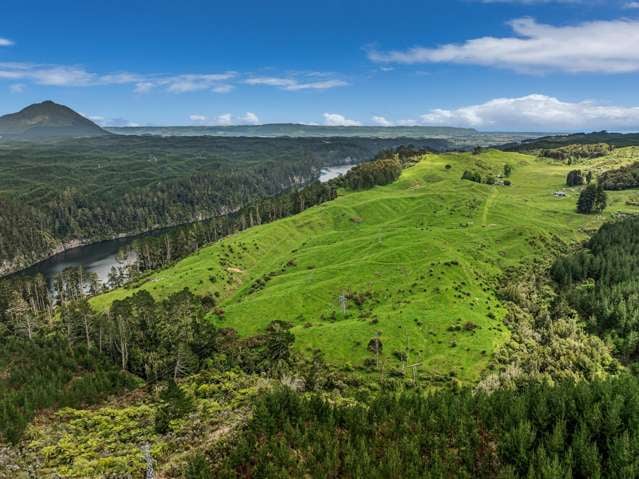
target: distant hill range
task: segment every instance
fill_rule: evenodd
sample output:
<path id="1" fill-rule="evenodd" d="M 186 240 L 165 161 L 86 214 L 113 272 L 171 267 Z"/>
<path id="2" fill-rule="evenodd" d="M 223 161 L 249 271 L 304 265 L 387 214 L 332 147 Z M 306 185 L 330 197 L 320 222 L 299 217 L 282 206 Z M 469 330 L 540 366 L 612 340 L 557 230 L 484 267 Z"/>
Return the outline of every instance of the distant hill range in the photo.
<path id="1" fill-rule="evenodd" d="M 131 127 L 109 128 L 111 132 L 119 134 L 138 135 L 183 136 L 216 136 L 285 137 L 355 137 L 398 138 L 402 137 L 413 138 L 441 138 L 473 136 L 479 134 L 476 130 L 467 128 L 417 126 L 380 127 L 374 126 L 334 126 L 282 123 L 280 124 L 217 126 L 177 126 L 155 127 Z"/>
<path id="2" fill-rule="evenodd" d="M 25 140 L 38 140 L 58 138 L 70 138 L 103 136 L 111 134 L 90 120 L 63 105 L 57 104 L 51 101 L 44 102 L 31 105 L 16 113 L 8 114 L 0 117 L 0 139 Z"/>
<path id="3" fill-rule="evenodd" d="M 511 132 L 481 132 L 471 128 L 461 128 L 441 126 L 399 126 L 391 127 L 369 126 L 339 126 L 311 125 L 288 123 L 275 124 L 218 126 L 155 126 L 133 127 L 118 127 L 106 128 L 110 132 L 121 135 L 164 136 L 164 137 L 179 136 L 247 137 L 275 138 L 280 137 L 303 138 L 349 138 L 406 139 L 413 140 L 434 139 L 445 140 L 449 142 L 450 148 L 468 149 L 477 146 L 488 146 L 521 141 L 541 136 L 541 133 Z"/>

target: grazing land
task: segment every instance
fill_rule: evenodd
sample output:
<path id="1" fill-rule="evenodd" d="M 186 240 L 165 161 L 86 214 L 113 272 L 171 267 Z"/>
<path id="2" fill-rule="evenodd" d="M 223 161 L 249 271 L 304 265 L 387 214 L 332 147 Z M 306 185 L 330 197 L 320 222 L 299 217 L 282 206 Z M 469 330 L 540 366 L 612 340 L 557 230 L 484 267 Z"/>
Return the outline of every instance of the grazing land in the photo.
<path id="1" fill-rule="evenodd" d="M 360 192 L 345 192 L 337 199 L 275 223 L 256 227 L 213 244 L 169 268 L 151 275 L 134 288 L 119 289 L 92 300 L 99 309 L 142 288 L 160 299 L 186 286 L 196 293 L 219 296 L 219 311 L 210 318 L 219 326 L 233 328 L 246 337 L 262 330 L 273 320 L 292 322 L 297 346 L 303 353 L 319 347 L 331 363 L 358 367 L 376 357 L 367 347 L 372 338 L 380 338 L 388 369 L 401 367 L 403 361 L 420 364 L 420 372 L 431 379 L 452 374 L 464 381 L 476 381 L 495 351 L 510 335 L 502 320 L 506 313 L 497 296 L 499 278 L 508 270 L 527 263 L 536 264 L 584 239 L 606 219 L 620 211 L 638 211 L 625 203 L 629 193 L 614 192 L 605 215 L 579 215 L 574 211 L 579 188 L 565 188 L 565 177 L 571 166 L 562 163 L 521 154 L 491 150 L 479 155 L 464 153 L 425 155 L 418 164 L 405 170 L 397 183 Z M 479 184 L 459 179 L 465 169 L 498 176 L 506 163 L 512 166 L 511 186 Z M 615 157 L 592 160 L 592 166 L 631 161 L 617 153 Z M 559 199 L 552 194 L 563 188 L 568 196 Z"/>

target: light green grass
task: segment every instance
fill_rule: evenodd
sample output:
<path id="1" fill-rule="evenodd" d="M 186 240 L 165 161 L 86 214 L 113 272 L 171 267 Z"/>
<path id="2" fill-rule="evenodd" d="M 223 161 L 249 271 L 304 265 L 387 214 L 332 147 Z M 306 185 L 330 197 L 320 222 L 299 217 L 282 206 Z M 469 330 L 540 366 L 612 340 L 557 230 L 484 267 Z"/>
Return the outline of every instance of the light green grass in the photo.
<path id="1" fill-rule="evenodd" d="M 233 327 L 242 335 L 255 334 L 273 320 L 285 320 L 295 324 L 296 347 L 305 352 L 319 347 L 330 363 L 358 366 L 373 355 L 367 351 L 367 342 L 378 333 L 382 341 L 385 369 L 401 366 L 393 351 L 409 352 L 408 363 L 419 363 L 422 375 L 454 374 L 463 381 L 475 381 L 489 361 L 491 353 L 507 339 L 509 333 L 502 320 L 506 312 L 495 296 L 496 282 L 506 268 L 540 259 L 559 244 L 569 244 L 582 239 L 613 212 L 638 210 L 624 204 L 632 192 L 610 193 L 610 208 L 605 215 L 583 216 L 574 212 L 579 189 L 564 188 L 566 173 L 573 167 L 520 154 L 489 151 L 481 155 L 462 154 L 428 155 L 418 164 L 404 171 L 397 183 L 365 191 L 345 194 L 332 202 L 308 210 L 299 215 L 242 232 L 203 249 L 166 270 L 153 274 L 141 287 L 159 298 L 187 286 L 198 294 L 219 293 L 225 318 L 210 317 L 220 327 Z M 499 174 L 505 162 L 513 166 L 512 187 L 477 184 L 459 179 L 466 168 Z M 361 309 L 349 301 L 345 315 L 340 311 L 339 296 L 348 291 L 373 294 Z M 133 293 L 133 289 L 120 289 L 93 299 L 93 304 L 102 309 L 114 300 Z M 270 273 L 275 273 L 263 289 L 251 292 L 252 283 Z M 470 321 L 479 327 L 473 332 L 448 330 L 451 326 L 462 325 Z M 568 198 L 558 199 L 551 194 L 558 190 L 568 191 Z"/>

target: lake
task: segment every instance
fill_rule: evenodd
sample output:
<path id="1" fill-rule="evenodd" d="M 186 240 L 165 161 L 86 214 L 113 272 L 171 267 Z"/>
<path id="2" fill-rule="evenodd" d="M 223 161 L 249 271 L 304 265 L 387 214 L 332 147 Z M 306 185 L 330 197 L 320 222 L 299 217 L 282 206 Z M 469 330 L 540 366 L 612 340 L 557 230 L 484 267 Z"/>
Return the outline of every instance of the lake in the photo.
<path id="1" fill-rule="evenodd" d="M 319 181 L 323 183 L 331 180 L 347 172 L 356 165 L 341 165 L 343 166 L 326 167 L 321 169 Z"/>
<path id="2" fill-rule="evenodd" d="M 56 275 L 67 268 L 82 266 L 88 272 L 96 273 L 99 281 L 103 284 L 108 281 L 108 276 L 113 266 L 118 267 L 123 265 L 116 260 L 116 255 L 121 248 L 131 245 L 138 236 L 109 240 L 72 249 L 51 257 L 27 269 L 15 274 L 24 274 L 33 275 L 40 273 L 44 275 L 50 287 Z M 341 165 L 343 166 L 326 167 L 321 169 L 319 181 L 326 182 L 350 170 L 354 165 Z M 156 235 L 167 230 L 157 230 L 146 235 Z"/>
<path id="3" fill-rule="evenodd" d="M 116 256 L 120 249 L 129 245 L 139 236 L 123 238 L 104 241 L 71 249 L 51 257 L 16 274 L 22 274 L 33 275 L 40 273 L 44 275 L 51 289 L 53 280 L 57 274 L 70 267 L 77 267 L 82 266 L 85 270 L 96 274 L 100 283 L 105 283 L 108 279 L 109 272 L 113 266 L 119 267 L 123 264 L 117 261 Z"/>

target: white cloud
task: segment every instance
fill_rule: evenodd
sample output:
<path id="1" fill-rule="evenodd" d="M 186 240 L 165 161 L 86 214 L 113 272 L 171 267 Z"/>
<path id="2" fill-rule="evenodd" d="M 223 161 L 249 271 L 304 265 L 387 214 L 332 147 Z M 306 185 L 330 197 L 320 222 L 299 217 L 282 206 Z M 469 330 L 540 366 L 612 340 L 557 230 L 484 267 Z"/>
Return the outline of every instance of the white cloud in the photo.
<path id="1" fill-rule="evenodd" d="M 578 4 L 585 3 L 585 0 L 480 0 L 480 2 L 485 4 L 504 3 L 527 5 L 550 4 L 554 3 L 561 4 Z"/>
<path id="2" fill-rule="evenodd" d="M 167 92 L 178 93 L 183 93 L 206 90 L 210 90 L 218 92 L 228 92 L 233 87 L 224 83 L 238 76 L 236 72 L 213 73 L 208 74 L 154 75 L 145 75 L 127 72 L 99 74 L 88 71 L 82 67 L 58 65 L 45 65 L 25 63 L 11 63 L 5 62 L 0 64 L 0 79 L 21 80 L 28 80 L 40 85 L 55 86 L 80 87 L 104 85 L 134 85 L 135 93 L 146 93 L 156 88 L 164 88 Z"/>
<path id="3" fill-rule="evenodd" d="M 417 47 L 402 51 L 369 51 L 368 56 L 374 62 L 410 64 L 425 63 L 454 63 L 501 67 L 529 73 L 548 71 L 618 73 L 639 72 L 639 21 L 626 19 L 610 21 L 597 21 L 584 23 L 574 26 L 555 26 L 538 23 L 533 18 L 521 18 L 509 22 L 515 35 L 511 37 L 498 38 L 489 36 L 469 40 L 461 44 L 447 44 L 433 48 Z"/>
<path id="4" fill-rule="evenodd" d="M 130 121 L 124 118 L 113 118 L 109 119 L 96 120 L 96 123 L 104 127 L 137 127 L 141 124 L 134 122 Z"/>
<path id="5" fill-rule="evenodd" d="M 599 130 L 603 129 L 620 130 L 639 130 L 639 107 L 614 106 L 598 104 L 590 101 L 576 102 L 566 102 L 553 97 L 540 94 L 533 94 L 523 97 L 494 99 L 482 104 L 468 106 L 452 110 L 442 109 L 435 109 L 421 116 L 421 123 L 428 125 L 442 125 L 472 127 L 480 129 L 521 131 L 526 130 L 548 131 L 553 130 Z"/>
<path id="6" fill-rule="evenodd" d="M 236 76 L 236 72 L 228 72 L 220 74 L 188 74 L 168 77 L 155 81 L 159 85 L 166 85 L 167 91 L 174 93 L 180 93 L 207 90 L 219 87 L 219 83 L 225 81 L 232 79 Z"/>
<path id="7" fill-rule="evenodd" d="M 328 74 L 317 72 L 299 74 L 305 79 L 277 77 L 250 77 L 242 79 L 243 75 L 233 71 L 218 73 L 193 74 L 189 73 L 173 75 L 143 74 L 127 72 L 100 73 L 92 72 L 80 66 L 35 64 L 22 62 L 0 62 L 0 80 L 26 81 L 41 85 L 51 86 L 80 87 L 107 85 L 132 85 L 134 93 L 143 94 L 158 90 L 179 94 L 206 91 L 222 94 L 231 92 L 237 84 L 274 86 L 289 91 L 312 90 L 322 90 L 348 85 L 344 80 L 325 78 Z"/>
<path id="8" fill-rule="evenodd" d="M 258 116 L 254 113 L 250 112 L 246 112 L 240 119 L 243 123 L 250 124 L 259 124 L 259 120 Z"/>
<path id="9" fill-rule="evenodd" d="M 16 83 L 18 84 L 13 84 L 9 86 L 9 89 L 11 93 L 22 93 L 25 89 L 25 85 L 20 83 Z"/>
<path id="10" fill-rule="evenodd" d="M 625 3 L 623 7 L 626 9 L 639 9 L 639 1 L 631 1 L 633 2 L 629 2 Z"/>
<path id="11" fill-rule="evenodd" d="M 221 94 L 228 93 L 234 89 L 234 86 L 229 84 L 221 84 L 217 86 L 214 86 L 212 89 L 213 92 Z"/>
<path id="12" fill-rule="evenodd" d="M 134 92 L 142 94 L 147 93 L 153 89 L 155 85 L 151 82 L 140 82 L 135 85 Z"/>
<path id="13" fill-rule="evenodd" d="M 394 123 L 381 116 L 374 116 L 373 115 L 372 120 L 375 124 L 386 127 L 394 125 L 392 124 Z"/>
<path id="14" fill-rule="evenodd" d="M 325 125 L 332 126 L 360 126 L 361 124 L 360 122 L 355 120 L 349 119 L 340 114 L 334 113 L 325 113 L 323 114 L 325 122 Z"/>
<path id="15" fill-rule="evenodd" d="M 232 114 L 228 113 L 224 113 L 226 114 L 219 115 L 216 120 L 215 124 L 222 126 L 228 126 L 233 124 Z"/>
<path id="16" fill-rule="evenodd" d="M 313 89 L 316 90 L 321 90 L 344 86 L 348 85 L 348 83 L 342 80 L 337 80 L 335 79 L 309 82 L 300 81 L 294 78 L 270 77 L 252 77 L 243 82 L 249 85 L 258 85 L 278 87 L 279 88 L 290 91 L 296 91 Z"/>
<path id="17" fill-rule="evenodd" d="M 14 45 L 14 42 L 8 39 L 0 37 L 0 47 L 5 46 L 10 46 Z"/>
<path id="18" fill-rule="evenodd" d="M 244 114 L 239 116 L 235 116 L 230 113 L 226 113 L 210 118 L 207 116 L 200 114 L 193 114 L 188 117 L 193 122 L 208 125 L 222 126 L 239 125 L 255 125 L 260 123 L 258 116 L 252 112 L 247 112 Z"/>

